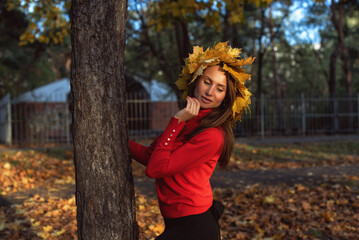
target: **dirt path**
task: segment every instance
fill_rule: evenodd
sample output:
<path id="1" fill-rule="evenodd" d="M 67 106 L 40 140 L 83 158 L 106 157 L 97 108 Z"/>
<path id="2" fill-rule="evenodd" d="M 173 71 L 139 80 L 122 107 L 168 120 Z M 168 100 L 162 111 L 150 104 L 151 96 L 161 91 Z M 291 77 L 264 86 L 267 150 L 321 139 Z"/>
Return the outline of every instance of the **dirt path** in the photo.
<path id="1" fill-rule="evenodd" d="M 255 184 L 268 185 L 276 185 L 285 184 L 292 187 L 294 184 L 311 185 L 327 183 L 332 184 L 339 183 L 347 180 L 347 177 L 354 176 L 359 177 L 359 165 L 352 165 L 348 166 L 325 166 L 287 169 L 251 170 L 243 170 L 238 172 L 220 171 L 215 171 L 211 179 L 212 188 L 225 188 L 229 187 L 240 188 Z M 155 185 L 154 180 L 147 178 L 135 178 L 135 186 L 140 192 L 150 196 L 155 196 Z"/>
<path id="2" fill-rule="evenodd" d="M 351 165 L 347 166 L 324 166 L 289 169 L 246 170 L 236 172 L 224 171 L 215 171 L 212 177 L 211 182 L 213 188 L 225 188 L 229 187 L 240 188 L 255 184 L 266 185 L 278 185 L 285 184 L 289 186 L 292 186 L 296 184 L 311 185 L 327 183 L 332 184 L 341 183 L 351 177 L 359 177 L 359 165 Z M 44 188 L 29 189 L 25 191 L 13 193 L 5 196 L 0 196 L 0 206 L 8 206 L 12 204 L 19 204 L 37 194 L 43 197 L 55 196 L 63 198 L 69 197 L 75 193 L 75 184 L 55 185 L 51 190 Z M 146 177 L 135 177 L 135 187 L 137 191 L 150 197 L 155 197 L 155 185 L 154 180 Z"/>
<path id="3" fill-rule="evenodd" d="M 13 193 L 6 195 L 0 195 L 0 207 L 3 206 L 9 206 L 13 204 L 20 204 L 24 202 L 25 200 L 30 198 L 37 194 L 42 197 L 46 198 L 47 197 L 51 197 L 68 198 L 72 196 L 75 192 L 75 185 L 73 184 L 56 184 L 58 185 L 53 185 L 51 189 L 49 189 L 45 187 L 41 187 L 35 188 Z"/>

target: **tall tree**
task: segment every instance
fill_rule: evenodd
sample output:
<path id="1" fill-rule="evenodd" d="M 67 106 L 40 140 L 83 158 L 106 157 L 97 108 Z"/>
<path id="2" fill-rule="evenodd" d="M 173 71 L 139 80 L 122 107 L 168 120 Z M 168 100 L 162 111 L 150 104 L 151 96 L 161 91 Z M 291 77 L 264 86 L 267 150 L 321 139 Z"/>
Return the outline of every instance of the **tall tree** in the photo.
<path id="1" fill-rule="evenodd" d="M 343 68 L 345 76 L 345 84 L 348 96 L 352 96 L 352 90 L 351 81 L 352 81 L 350 65 L 350 57 L 348 49 L 345 44 L 344 40 L 345 36 L 344 34 L 343 17 L 344 19 L 343 12 L 344 3 L 343 1 L 339 1 L 339 3 L 335 3 L 335 1 L 333 0 L 331 2 L 330 10 L 331 8 L 332 18 L 332 22 L 337 32 L 338 41 L 338 45 L 340 49 L 341 55 L 343 62 Z"/>
<path id="2" fill-rule="evenodd" d="M 134 189 L 131 171 L 131 160 L 128 148 L 128 140 L 126 112 L 124 71 L 125 27 L 127 8 L 127 2 L 123 0 L 115 0 L 105 1 L 97 0 L 91 1 L 73 0 L 71 8 L 71 38 L 72 42 L 71 87 L 73 103 L 73 123 L 74 157 L 76 180 L 76 194 L 78 235 L 79 239 L 89 240 L 94 239 L 129 240 L 138 239 L 138 229 L 135 214 Z"/>
<path id="3" fill-rule="evenodd" d="M 277 121 L 277 127 L 279 131 L 281 128 L 281 118 L 280 99 L 281 95 L 280 90 L 280 81 L 278 71 L 277 60 L 275 42 L 274 43 L 275 38 L 274 27 L 274 21 L 272 15 L 272 9 L 270 5 L 269 10 L 269 22 L 270 38 L 272 54 L 273 72 L 273 76 L 275 96 L 276 107 Z"/>
<path id="4" fill-rule="evenodd" d="M 257 75 L 256 77 L 257 85 L 256 94 L 258 100 L 263 92 L 262 85 L 262 75 L 263 63 L 263 59 L 266 49 L 267 48 L 263 48 L 262 39 L 264 35 L 265 25 L 265 9 L 262 7 L 260 7 L 260 28 L 258 36 L 258 43 L 257 60 L 256 58 L 257 64 Z M 255 107 L 255 116 L 259 116 L 260 114 L 260 106 L 259 101 L 257 101 Z M 256 124 L 254 124 L 255 128 L 259 126 L 259 119 L 255 117 Z"/>
<path id="5" fill-rule="evenodd" d="M 352 80 L 350 64 L 350 57 L 348 49 L 345 44 L 344 37 L 345 39 L 343 22 L 344 14 L 343 12 L 344 4 L 343 0 L 336 3 L 332 0 L 330 8 L 332 14 L 331 19 L 334 26 L 337 32 L 337 37 L 338 39 L 336 48 L 332 55 L 333 59 L 331 59 L 331 70 L 330 68 L 331 75 L 331 79 L 334 78 L 331 82 L 335 82 L 335 60 L 339 49 L 343 63 L 343 71 L 345 75 L 345 85 L 348 98 L 352 96 L 352 83 L 351 85 Z M 352 113 L 353 109 L 353 104 L 350 100 L 346 106 L 348 113 Z M 347 127 L 352 128 L 353 124 L 353 117 L 351 116 L 347 118 L 347 124 L 346 122 Z"/>

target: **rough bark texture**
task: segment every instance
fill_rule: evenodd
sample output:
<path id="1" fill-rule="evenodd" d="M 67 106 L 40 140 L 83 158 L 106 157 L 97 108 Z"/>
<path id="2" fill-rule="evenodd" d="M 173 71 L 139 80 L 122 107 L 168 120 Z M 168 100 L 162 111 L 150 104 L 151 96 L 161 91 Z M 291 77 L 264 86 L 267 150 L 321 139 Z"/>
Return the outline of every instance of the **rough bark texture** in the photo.
<path id="1" fill-rule="evenodd" d="M 127 9 L 127 2 L 123 0 L 111 0 L 107 1 L 95 0 L 90 1 L 72 0 L 71 25 L 72 55 L 71 82 L 73 105 L 73 123 L 74 157 L 76 176 L 76 192 L 78 235 L 79 239 L 89 240 L 93 239 L 130 240 L 138 239 L 138 229 L 135 217 L 134 187 L 131 169 L 131 161 L 128 146 L 125 94 L 124 69 L 125 24 Z"/>
<path id="2" fill-rule="evenodd" d="M 345 38 L 343 26 L 343 6 L 344 2 L 340 0 L 338 4 L 333 0 L 331 1 L 331 6 L 330 6 L 332 14 L 332 22 L 337 32 L 338 42 L 339 49 L 340 47 L 341 58 L 343 62 L 343 70 L 345 77 L 345 84 L 348 98 L 352 96 L 352 79 L 350 63 L 350 57 L 348 49 L 345 44 Z M 353 126 L 354 120 L 352 116 L 346 117 L 346 126 L 351 129 Z M 345 107 L 347 113 L 352 113 L 353 109 L 353 102 L 349 100 Z M 335 65 L 330 67 L 335 68 Z M 338 15 L 337 13 L 338 10 Z"/>
<path id="3" fill-rule="evenodd" d="M 338 39 L 338 43 L 340 47 L 341 57 L 343 61 L 343 71 L 345 75 L 345 81 L 348 98 L 352 96 L 352 88 L 351 84 L 352 80 L 350 65 L 350 57 L 349 52 L 345 44 L 344 40 L 345 36 L 344 37 L 343 22 L 343 1 L 338 1 L 340 2 L 336 4 L 334 0 L 331 1 L 331 6 L 330 6 L 332 14 L 332 22 L 337 32 Z M 338 17 L 336 13 L 336 12 L 338 9 Z"/>
<path id="4" fill-rule="evenodd" d="M 230 10 L 226 8 L 225 11 L 225 15 L 224 13 L 223 19 L 224 25 L 222 33 L 222 40 L 223 42 L 227 42 L 228 41 L 232 46 L 231 37 L 231 27 L 229 21 L 230 14 Z"/>
<path id="5" fill-rule="evenodd" d="M 328 84 L 329 86 L 329 92 L 330 98 L 335 98 L 336 94 L 336 60 L 339 53 L 340 47 L 338 43 L 331 55 L 330 62 L 329 71 L 330 69 L 329 80 Z"/>
<path id="6" fill-rule="evenodd" d="M 257 98 L 259 98 L 263 92 L 262 85 L 262 76 L 263 60 L 265 52 L 265 48 L 263 48 L 262 43 L 262 39 L 264 35 L 265 23 L 265 9 L 261 6 L 260 13 L 261 11 L 260 21 L 261 25 L 259 34 L 258 39 L 258 49 L 256 61 L 257 65 L 257 74 L 256 78 L 257 82 L 257 87 L 256 94 Z M 257 102 L 255 110 L 255 115 L 259 117 L 260 111 L 260 106 L 259 102 Z M 255 126 L 259 126 L 257 122 Z"/>
<path id="7" fill-rule="evenodd" d="M 174 23 L 176 36 L 177 45 L 178 51 L 178 55 L 181 66 L 183 66 L 185 64 L 184 59 L 188 57 L 189 53 L 191 53 L 192 49 L 189 36 L 187 25 L 183 20 L 179 20 L 178 22 Z"/>
<path id="8" fill-rule="evenodd" d="M 270 6 L 269 11 L 269 15 L 270 19 L 269 20 L 270 38 L 272 54 L 273 68 L 273 76 L 275 92 L 276 109 L 277 121 L 277 129 L 280 131 L 282 127 L 281 120 L 282 122 L 281 116 L 280 101 L 279 103 L 281 96 L 280 87 L 280 83 L 278 71 L 277 60 L 275 46 L 274 37 L 275 39 L 274 26 L 274 21 L 272 15 L 272 10 Z"/>

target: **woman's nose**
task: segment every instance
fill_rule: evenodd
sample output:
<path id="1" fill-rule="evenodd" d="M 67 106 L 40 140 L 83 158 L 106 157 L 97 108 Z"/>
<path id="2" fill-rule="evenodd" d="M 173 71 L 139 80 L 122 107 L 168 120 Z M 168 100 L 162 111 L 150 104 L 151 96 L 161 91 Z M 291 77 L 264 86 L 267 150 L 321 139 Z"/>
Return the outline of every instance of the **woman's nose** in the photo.
<path id="1" fill-rule="evenodd" d="M 212 96 L 213 91 L 213 87 L 211 86 L 207 88 L 206 91 L 206 95 L 208 96 Z"/>

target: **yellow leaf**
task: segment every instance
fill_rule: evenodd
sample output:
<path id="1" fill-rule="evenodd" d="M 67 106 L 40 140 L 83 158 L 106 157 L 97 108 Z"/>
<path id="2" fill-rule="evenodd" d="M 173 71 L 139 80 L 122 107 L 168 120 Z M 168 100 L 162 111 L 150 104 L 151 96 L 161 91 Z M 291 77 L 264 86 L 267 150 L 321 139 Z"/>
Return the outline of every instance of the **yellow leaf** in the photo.
<path id="1" fill-rule="evenodd" d="M 326 221 L 327 222 L 333 222 L 334 220 L 333 216 L 332 216 L 331 212 L 324 212 L 326 213 L 322 213 L 322 215 Z"/>
<path id="2" fill-rule="evenodd" d="M 42 224 L 40 223 L 42 222 L 38 221 L 33 223 L 32 222 L 32 226 L 36 227 Z"/>
<path id="3" fill-rule="evenodd" d="M 271 204 L 275 203 L 276 199 L 275 197 L 271 196 L 266 196 L 265 198 L 265 202 Z"/>
<path id="4" fill-rule="evenodd" d="M 56 230 L 55 235 L 58 236 L 63 234 L 67 231 L 65 229 L 61 229 L 63 230 L 57 231 Z"/>
<path id="5" fill-rule="evenodd" d="M 43 228 L 44 233 L 45 232 L 49 232 L 53 230 L 53 227 L 49 225 L 48 225 L 44 227 Z"/>
<path id="6" fill-rule="evenodd" d="M 9 170 L 11 169 L 11 164 L 7 162 L 2 166 L 6 169 Z"/>

